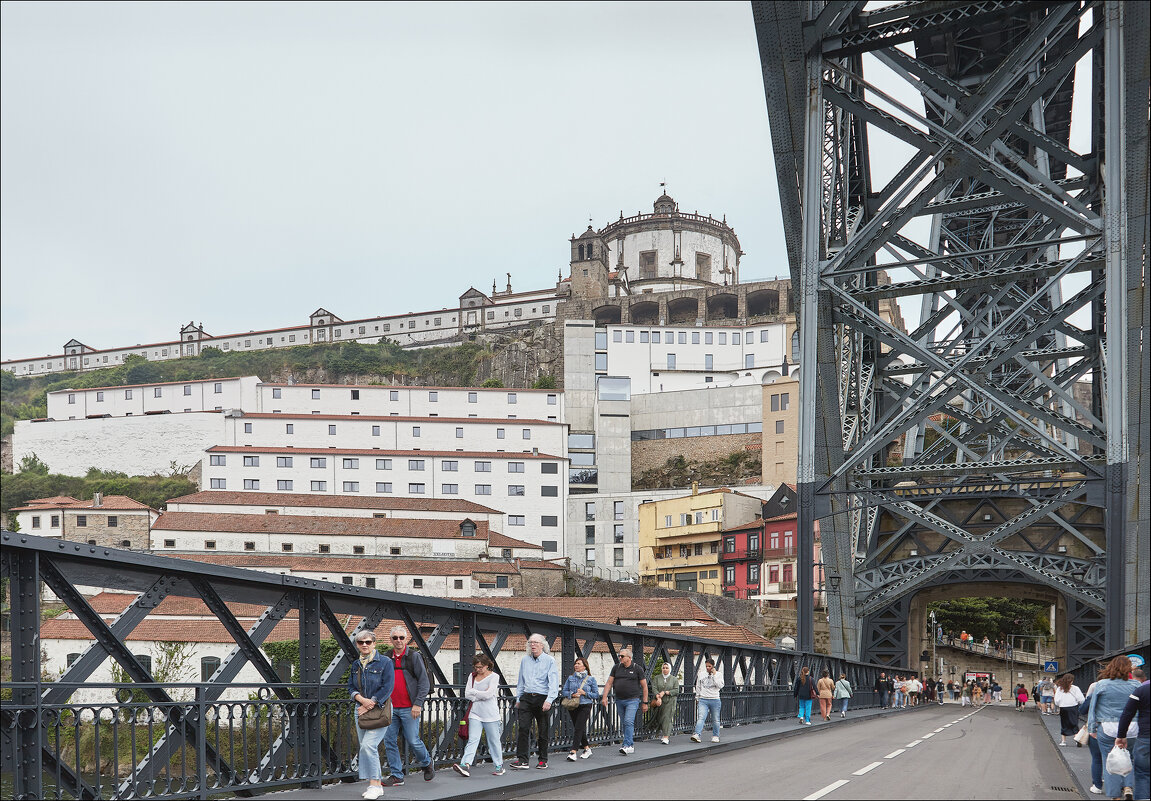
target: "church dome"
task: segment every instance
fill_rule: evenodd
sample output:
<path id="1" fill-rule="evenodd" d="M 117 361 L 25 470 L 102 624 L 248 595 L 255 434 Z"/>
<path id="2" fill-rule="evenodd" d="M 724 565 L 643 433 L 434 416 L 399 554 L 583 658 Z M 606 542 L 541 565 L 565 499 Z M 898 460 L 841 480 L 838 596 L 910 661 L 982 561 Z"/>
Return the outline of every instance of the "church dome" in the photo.
<path id="1" fill-rule="evenodd" d="M 659 214 L 669 214 L 674 212 L 676 208 L 676 202 L 665 192 L 654 202 L 654 213 Z"/>
<path id="2" fill-rule="evenodd" d="M 595 238 L 599 236 L 599 235 L 589 223 L 587 230 L 577 239 L 584 239 Z"/>

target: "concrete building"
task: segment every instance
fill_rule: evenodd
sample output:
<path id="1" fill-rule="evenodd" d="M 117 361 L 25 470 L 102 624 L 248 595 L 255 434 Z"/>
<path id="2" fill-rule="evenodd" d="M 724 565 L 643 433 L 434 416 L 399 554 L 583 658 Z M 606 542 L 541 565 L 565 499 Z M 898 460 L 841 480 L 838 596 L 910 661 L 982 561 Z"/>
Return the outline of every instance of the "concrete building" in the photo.
<path id="1" fill-rule="evenodd" d="M 112 386 L 78 389 L 64 389 L 46 393 L 47 417 L 54 421 L 94 418 L 168 414 L 190 412 L 221 411 L 225 409 L 256 409 L 258 377 L 248 377 Z"/>
<path id="2" fill-rule="evenodd" d="M 680 590 L 723 595 L 723 578 L 720 574 L 720 551 L 724 530 L 756 519 L 762 513 L 763 501 L 759 498 L 725 489 L 699 492 L 694 486 L 691 494 L 671 499 L 642 504 L 639 511 L 639 573 L 642 582 Z"/>
<path id="3" fill-rule="evenodd" d="M 239 514 L 273 514 L 322 516 L 365 517 L 426 520 L 449 520 L 460 522 L 467 519 L 488 524 L 494 530 L 502 530 L 503 514 L 498 510 L 461 499 L 438 499 L 343 495 L 325 495 L 298 493 L 203 491 L 171 499 L 166 504 L 167 512 L 185 512 Z"/>

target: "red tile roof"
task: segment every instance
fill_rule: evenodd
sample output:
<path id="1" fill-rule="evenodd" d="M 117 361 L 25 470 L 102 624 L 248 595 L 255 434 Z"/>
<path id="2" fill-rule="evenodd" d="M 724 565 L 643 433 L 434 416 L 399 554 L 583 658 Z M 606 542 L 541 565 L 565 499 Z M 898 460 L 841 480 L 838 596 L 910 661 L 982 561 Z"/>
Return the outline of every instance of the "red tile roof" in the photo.
<path id="1" fill-rule="evenodd" d="M 651 598 L 581 597 L 544 597 L 514 596 L 494 598 L 473 598 L 459 599 L 466 602 L 549 615 L 613 624 L 621 620 L 657 620 L 715 622 L 715 618 L 688 597 Z"/>
<path id="2" fill-rule="evenodd" d="M 259 569 L 282 568 L 298 572 L 361 573 L 375 573 L 383 575 L 469 575 L 475 572 L 517 574 L 523 569 L 540 569 L 563 570 L 562 566 L 542 560 L 519 560 L 519 563 L 499 559 L 489 560 L 461 560 L 446 558 L 430 558 L 426 559 L 317 555 L 241 554 L 169 554 L 174 557 L 194 561 L 234 567 Z"/>
<path id="3" fill-rule="evenodd" d="M 82 509 L 124 511 L 153 510 L 148 506 L 127 496 L 119 495 L 105 495 L 100 506 L 94 505 L 94 499 L 82 501 L 67 496 L 30 500 L 27 506 L 14 508 L 9 511 L 41 511 L 51 509 Z"/>
<path id="4" fill-rule="evenodd" d="M 349 517 L 333 516 L 245 514 L 191 512 L 165 512 L 152 526 L 153 533 L 167 531 L 300 534 L 339 536 L 343 535 L 421 538 L 465 539 L 460 532 L 460 522 L 452 520 L 443 520 Z M 488 523 L 481 521 L 476 523 L 476 540 L 486 540 L 489 533 Z"/>
<path id="5" fill-rule="evenodd" d="M 258 376 L 245 376 L 241 377 L 216 378 L 187 380 L 181 381 L 151 382 L 94 387 L 71 388 L 53 391 L 46 394 L 86 392 L 97 390 L 130 389 L 141 387 L 205 384 L 238 381 L 244 378 L 254 378 L 258 381 Z M 135 346 L 119 348 L 103 349 L 110 351 L 128 350 L 140 347 L 152 347 L 148 346 Z M 160 345 L 171 343 L 155 343 Z M 178 340 L 175 344 L 180 344 Z"/>
<path id="6" fill-rule="evenodd" d="M 212 490 L 199 492 L 170 499 L 168 503 L 271 506 L 369 509 L 382 511 L 395 510 L 437 512 L 469 514 L 503 514 L 498 510 L 465 500 L 409 498 L 372 498 L 343 495 L 324 495 L 300 493 L 283 493 Z"/>

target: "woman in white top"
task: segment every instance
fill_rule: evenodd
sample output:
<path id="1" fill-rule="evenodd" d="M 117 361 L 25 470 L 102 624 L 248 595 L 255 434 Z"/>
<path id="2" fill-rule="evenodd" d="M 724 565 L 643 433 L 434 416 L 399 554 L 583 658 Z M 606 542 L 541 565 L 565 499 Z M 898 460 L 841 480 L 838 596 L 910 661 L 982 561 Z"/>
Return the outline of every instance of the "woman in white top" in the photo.
<path id="1" fill-rule="evenodd" d="M 470 768 L 478 748 L 481 732 L 486 733 L 486 739 L 495 769 L 492 775 L 503 775 L 505 771 L 501 744 L 503 721 L 498 707 L 499 677 L 494 671 L 495 664 L 487 655 L 479 654 L 473 660 L 473 673 L 469 678 L 463 696 L 472 703 L 468 717 L 469 727 L 469 736 L 461 762 L 452 766 L 455 771 L 465 777 L 470 777 Z"/>
<path id="2" fill-rule="evenodd" d="M 1079 705 L 1083 703 L 1084 697 L 1082 692 L 1073 682 L 1073 674 L 1067 672 L 1055 682 L 1054 704 L 1059 709 L 1061 738 L 1060 746 L 1067 746 L 1066 736 L 1077 734 L 1079 727 Z M 1082 747 L 1077 741 L 1077 747 Z"/>

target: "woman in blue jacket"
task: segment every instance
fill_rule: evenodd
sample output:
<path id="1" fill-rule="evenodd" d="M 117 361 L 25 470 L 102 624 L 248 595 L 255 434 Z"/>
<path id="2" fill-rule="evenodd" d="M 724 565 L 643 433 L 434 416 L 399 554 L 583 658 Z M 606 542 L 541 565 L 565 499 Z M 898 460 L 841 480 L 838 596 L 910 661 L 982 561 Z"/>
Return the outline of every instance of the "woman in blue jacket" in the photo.
<path id="1" fill-rule="evenodd" d="M 360 714 L 377 706 L 382 706 L 388 702 L 394 686 L 394 667 L 391 661 L 380 654 L 375 647 L 376 638 L 373 631 L 364 630 L 357 633 L 355 640 L 360 657 L 351 667 L 348 687 L 350 696 L 356 703 L 357 722 Z M 372 801 L 383 796 L 382 771 L 379 747 L 388 728 L 363 729 L 356 725 L 360 744 L 358 764 L 359 779 L 369 779 L 369 788 L 362 796 Z"/>
<path id="2" fill-rule="evenodd" d="M 574 728 L 572 747 L 567 758 L 571 762 L 577 760 L 577 751 L 581 748 L 580 758 L 589 758 L 591 754 L 588 732 L 588 724 L 595 702 L 601 695 L 595 678 L 590 673 L 587 661 L 582 657 L 576 657 L 574 664 L 574 672 L 566 679 L 560 694 L 563 699 L 578 699 L 580 706 L 569 710 Z"/>
<path id="3" fill-rule="evenodd" d="M 1113 799 L 1122 798 L 1124 789 L 1124 777 L 1106 771 L 1106 761 L 1118 734 L 1118 721 L 1129 696 L 1140 684 L 1130 678 L 1133 663 L 1125 656 L 1117 656 L 1104 668 L 1090 693 L 1087 729 L 1090 736 L 1097 739 L 1103 767 L 1103 793 Z"/>

